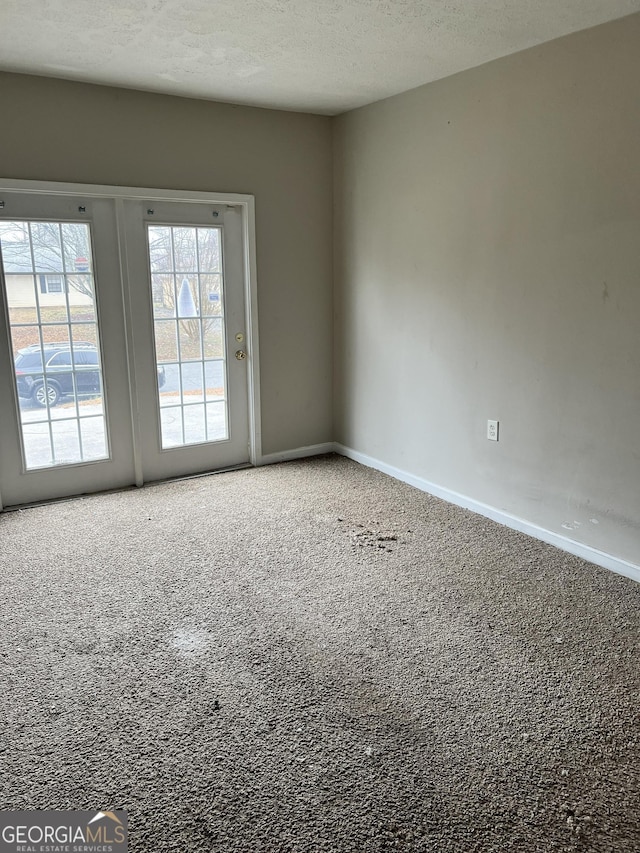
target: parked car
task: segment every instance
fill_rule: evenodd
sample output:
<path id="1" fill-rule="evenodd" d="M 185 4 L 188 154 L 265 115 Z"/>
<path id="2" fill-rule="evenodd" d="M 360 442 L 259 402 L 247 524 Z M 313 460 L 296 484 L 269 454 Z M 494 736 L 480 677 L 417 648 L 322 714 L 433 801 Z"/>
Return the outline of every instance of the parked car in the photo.
<path id="1" fill-rule="evenodd" d="M 15 361 L 16 383 L 19 397 L 32 400 L 38 405 L 44 407 L 48 404 L 53 407 L 65 396 L 77 394 L 78 398 L 98 397 L 102 392 L 102 385 L 99 355 L 96 346 L 89 342 L 74 341 L 72 345 L 66 342 L 31 345 L 18 351 Z M 165 367 L 157 366 L 158 388 L 165 384 Z"/>

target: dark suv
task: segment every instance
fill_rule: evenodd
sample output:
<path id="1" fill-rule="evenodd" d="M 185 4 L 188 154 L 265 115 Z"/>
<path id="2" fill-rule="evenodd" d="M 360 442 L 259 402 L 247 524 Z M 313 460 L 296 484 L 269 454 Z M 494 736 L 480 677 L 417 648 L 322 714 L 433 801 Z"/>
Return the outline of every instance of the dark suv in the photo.
<path id="1" fill-rule="evenodd" d="M 16 383 L 19 397 L 33 400 L 38 405 L 43 407 L 47 405 L 46 394 L 49 406 L 55 406 L 63 396 L 74 395 L 74 372 L 75 374 L 75 392 L 78 398 L 97 397 L 102 393 L 101 371 L 98 351 L 95 345 L 89 342 L 74 341 L 72 345 L 65 342 L 44 344 L 42 348 L 37 344 L 29 346 L 18 351 L 15 361 Z M 158 366 L 158 387 L 163 387 L 165 380 L 164 367 Z"/>

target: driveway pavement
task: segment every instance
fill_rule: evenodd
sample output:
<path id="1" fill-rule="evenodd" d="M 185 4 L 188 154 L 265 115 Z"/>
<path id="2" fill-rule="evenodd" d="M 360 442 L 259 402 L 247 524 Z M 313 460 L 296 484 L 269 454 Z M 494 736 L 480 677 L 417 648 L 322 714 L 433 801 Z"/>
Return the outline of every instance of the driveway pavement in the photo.
<path id="1" fill-rule="evenodd" d="M 202 389 L 202 368 L 200 362 L 187 362 L 182 364 L 182 381 L 183 389 L 190 392 Z M 224 387 L 225 381 L 224 361 L 205 361 L 205 379 L 206 387 L 213 388 Z M 179 364 L 165 364 L 165 382 L 162 388 L 162 392 L 179 391 L 180 369 Z"/>
<path id="2" fill-rule="evenodd" d="M 101 400 L 81 401 L 78 411 L 81 417 L 77 417 L 75 405 L 68 401 L 50 409 L 50 422 L 47 418 L 46 410 L 22 399 L 20 413 L 25 451 L 28 468 L 46 467 L 54 464 L 69 464 L 101 460 L 108 457 L 103 407 Z M 185 406 L 180 406 L 180 397 L 176 387 L 175 391 L 163 389 L 161 393 L 161 419 L 163 448 L 168 448 L 208 441 L 227 439 L 226 403 L 223 399 L 206 403 L 202 394 L 192 392 L 185 396 Z"/>

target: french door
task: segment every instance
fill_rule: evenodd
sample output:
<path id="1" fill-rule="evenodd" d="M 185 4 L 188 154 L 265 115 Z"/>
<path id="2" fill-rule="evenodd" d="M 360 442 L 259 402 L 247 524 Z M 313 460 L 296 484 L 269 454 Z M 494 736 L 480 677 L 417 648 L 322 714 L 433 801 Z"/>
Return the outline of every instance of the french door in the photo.
<path id="1" fill-rule="evenodd" d="M 4 507 L 245 464 L 251 457 L 249 374 L 255 354 L 248 348 L 252 338 L 247 301 L 247 206 L 201 199 L 181 201 L 159 197 L 109 196 L 105 187 L 97 194 L 0 192 L 0 309 L 0 498 Z"/>
<path id="2" fill-rule="evenodd" d="M 235 465 L 249 460 L 249 420 L 247 374 L 247 335 L 242 263 L 243 255 L 240 209 L 234 207 L 186 204 L 137 201 L 124 202 L 124 218 L 132 316 L 138 319 L 133 331 L 136 394 L 139 416 L 141 462 L 144 478 L 152 480 Z"/>

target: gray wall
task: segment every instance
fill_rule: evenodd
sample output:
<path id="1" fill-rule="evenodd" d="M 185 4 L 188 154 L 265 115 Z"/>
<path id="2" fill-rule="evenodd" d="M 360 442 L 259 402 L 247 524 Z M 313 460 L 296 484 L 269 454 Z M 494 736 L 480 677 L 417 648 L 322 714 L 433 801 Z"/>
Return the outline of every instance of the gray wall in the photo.
<path id="1" fill-rule="evenodd" d="M 0 111 L 3 118 L 0 136 L 0 177 L 186 190 L 249 193 L 256 195 L 256 214 L 263 451 L 269 453 L 327 441 L 332 439 L 331 222 L 331 133 L 330 118 L 242 107 L 20 75 L 0 74 Z"/>
<path id="2" fill-rule="evenodd" d="M 336 439 L 348 446 L 429 481 L 636 564 L 640 558 L 640 14 L 523 52 L 342 116 L 334 123 Z M 497 445 L 485 438 L 487 418 L 500 419 L 501 437 Z"/>

